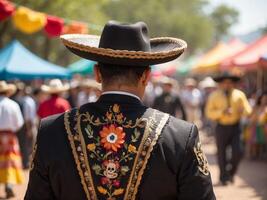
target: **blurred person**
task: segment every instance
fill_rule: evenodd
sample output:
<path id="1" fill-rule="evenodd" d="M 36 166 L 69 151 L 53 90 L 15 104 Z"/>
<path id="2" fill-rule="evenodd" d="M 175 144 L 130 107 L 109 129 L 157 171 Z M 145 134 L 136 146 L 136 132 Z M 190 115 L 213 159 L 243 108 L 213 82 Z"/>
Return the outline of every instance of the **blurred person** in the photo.
<path id="1" fill-rule="evenodd" d="M 81 84 L 81 90 L 78 95 L 78 107 L 79 107 L 87 103 L 94 102 L 97 100 L 99 95 L 100 95 L 101 91 L 101 85 L 94 80 L 90 79 L 85 79 L 87 80 L 83 80 Z"/>
<path id="2" fill-rule="evenodd" d="M 248 124 L 245 130 L 245 138 L 249 153 L 250 158 L 255 159 L 263 158 L 264 157 L 266 153 L 267 135 L 267 92 L 265 92 L 259 96 L 254 107 L 251 115 L 248 121 Z"/>
<path id="3" fill-rule="evenodd" d="M 78 81 L 76 80 L 72 80 L 70 83 L 70 87 L 68 93 L 67 101 L 68 101 L 72 109 L 73 108 L 78 106 L 78 96 L 80 88 L 80 85 Z"/>
<path id="4" fill-rule="evenodd" d="M 187 117 L 187 121 L 200 125 L 200 105 L 202 100 L 201 99 L 201 93 L 199 89 L 197 87 L 197 82 L 195 79 L 191 78 L 187 78 L 184 82 L 184 88 L 181 92 L 181 99 L 185 108 L 186 115 Z"/>
<path id="5" fill-rule="evenodd" d="M 37 120 L 37 113 L 36 104 L 34 100 L 31 96 L 31 88 L 26 86 L 23 82 L 18 82 L 16 83 L 17 89 L 17 93 L 14 98 L 14 99 L 19 105 L 24 119 L 24 123 L 22 127 L 17 133 L 17 135 L 19 143 L 22 156 L 22 161 L 24 170 L 29 168 L 29 162 L 30 154 L 31 154 L 34 141 L 35 136 L 36 138 Z"/>
<path id="6" fill-rule="evenodd" d="M 151 107 L 153 106 L 153 103 L 155 99 L 155 91 L 153 83 L 150 81 L 149 81 L 145 89 L 144 97 L 143 98 L 143 102 L 146 106 Z"/>
<path id="7" fill-rule="evenodd" d="M 43 120 L 38 135 L 37 144 L 25 200 L 45 200 L 49 199 L 80 200 L 90 199 L 109 200 L 122 199 L 169 200 L 173 199 L 188 200 L 202 199 L 209 200 L 215 199 L 209 170 L 206 159 L 201 149 L 196 125 L 175 118 L 167 114 L 144 106 L 141 100 L 150 75 L 150 64 L 161 63 L 177 58 L 183 52 L 186 45 L 184 41 L 173 38 L 155 38 L 150 40 L 148 36 L 148 28 L 144 22 L 139 22 L 135 24 L 123 24 L 111 21 L 105 25 L 99 43 L 99 37 L 88 35 L 65 35 L 61 37 L 65 45 L 72 51 L 89 59 L 95 58 L 98 63 L 94 67 L 96 81 L 103 84 L 103 91 L 99 99 L 93 103 L 89 103 L 65 113 L 47 118 Z M 84 48 L 79 48 L 78 42 Z"/>
<path id="8" fill-rule="evenodd" d="M 205 113 L 205 109 L 208 98 L 211 93 L 215 90 L 216 90 L 217 85 L 215 81 L 210 77 L 206 77 L 206 78 L 199 82 L 199 87 L 201 90 L 202 96 L 202 100 L 200 105 L 201 111 L 202 129 L 204 129 L 206 133 L 210 136 L 214 133 L 214 122 L 213 122 L 206 117 Z"/>
<path id="9" fill-rule="evenodd" d="M 167 77 L 163 77 L 161 81 L 163 90 L 163 93 L 159 96 L 155 98 L 154 102 L 152 107 L 161 111 L 169 114 L 176 117 L 181 119 L 186 120 L 186 115 L 183 104 L 181 102 L 180 97 L 176 94 L 174 93 L 173 89 L 175 84 L 175 80 L 172 79 Z"/>
<path id="10" fill-rule="evenodd" d="M 36 107 L 39 108 L 39 105 L 43 102 L 48 99 L 48 93 L 47 95 L 44 91 L 43 92 L 41 88 L 34 88 L 34 89 L 32 93 L 34 101 L 35 99 Z"/>
<path id="11" fill-rule="evenodd" d="M 20 150 L 17 138 L 16 133 L 23 125 L 24 121 L 23 120 L 22 114 L 18 104 L 7 96 L 12 94 L 10 93 L 16 91 L 16 86 L 12 84 L 8 84 L 4 81 L 0 81 L 0 159 L 0 183 L 5 185 L 6 198 L 8 199 L 15 196 L 13 189 L 13 184 L 19 184 L 23 183 L 24 179 Z"/>
<path id="12" fill-rule="evenodd" d="M 47 92 L 45 93 L 50 94 L 50 98 L 49 98 L 40 104 L 37 112 L 39 117 L 42 119 L 48 116 L 56 114 L 62 113 L 70 109 L 70 105 L 68 101 L 60 96 L 63 92 L 66 92 L 69 88 L 69 86 L 67 85 L 63 85 L 61 81 L 58 79 L 51 79 L 48 85 L 42 85 L 41 87 L 42 91 Z"/>
<path id="13" fill-rule="evenodd" d="M 250 105 L 247 99 L 245 94 L 241 91 L 235 88 L 237 83 L 241 78 L 228 72 L 225 72 L 213 79 L 218 83 L 218 89 L 209 96 L 206 108 L 206 114 L 209 119 L 216 122 L 216 131 L 215 135 L 217 148 L 218 161 L 220 172 L 220 181 L 222 185 L 226 185 L 229 181 L 232 182 L 235 175 L 237 171 L 242 155 L 242 148 L 240 139 L 241 133 L 240 121 L 243 116 L 249 116 L 252 110 Z M 231 150 L 229 161 L 227 158 L 226 153 L 228 146 Z"/>

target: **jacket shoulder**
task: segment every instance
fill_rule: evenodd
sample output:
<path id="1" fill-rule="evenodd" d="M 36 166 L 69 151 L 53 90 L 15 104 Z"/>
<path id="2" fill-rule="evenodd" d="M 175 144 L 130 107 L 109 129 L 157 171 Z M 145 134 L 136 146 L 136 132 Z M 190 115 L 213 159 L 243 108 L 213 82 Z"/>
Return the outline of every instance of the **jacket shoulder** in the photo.
<path id="1" fill-rule="evenodd" d="M 195 145 L 193 144 L 195 141 L 197 137 L 198 139 L 198 132 L 196 127 L 194 124 L 178 119 L 174 117 L 170 116 L 169 120 L 165 126 L 162 131 L 161 137 L 159 141 L 159 145 L 168 165 L 173 172 L 176 173 L 179 168 L 179 164 L 184 157 L 186 153 L 188 146 Z"/>

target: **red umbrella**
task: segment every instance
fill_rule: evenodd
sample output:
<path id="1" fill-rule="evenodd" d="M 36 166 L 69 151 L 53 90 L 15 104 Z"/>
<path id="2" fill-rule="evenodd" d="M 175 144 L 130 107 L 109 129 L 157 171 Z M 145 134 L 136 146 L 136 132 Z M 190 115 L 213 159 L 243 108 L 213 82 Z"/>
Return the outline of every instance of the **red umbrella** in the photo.
<path id="1" fill-rule="evenodd" d="M 10 2 L 6 0 L 0 0 L 0 21 L 2 21 L 11 16 L 12 14 L 15 10 L 15 6 Z"/>
<path id="2" fill-rule="evenodd" d="M 45 27 L 44 28 L 44 29 L 46 33 L 49 37 L 57 37 L 61 35 L 63 31 L 64 24 L 64 20 L 58 17 L 54 16 L 47 16 L 47 22 Z"/>

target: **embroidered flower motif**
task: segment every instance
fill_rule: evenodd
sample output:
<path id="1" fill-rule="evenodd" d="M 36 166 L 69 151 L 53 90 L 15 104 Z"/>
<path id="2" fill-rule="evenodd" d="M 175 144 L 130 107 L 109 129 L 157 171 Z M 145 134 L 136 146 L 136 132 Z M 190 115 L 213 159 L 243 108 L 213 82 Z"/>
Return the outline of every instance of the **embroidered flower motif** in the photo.
<path id="1" fill-rule="evenodd" d="M 107 119 L 111 121 L 112 119 L 112 115 L 113 117 L 112 113 L 107 112 L 106 115 Z"/>
<path id="2" fill-rule="evenodd" d="M 113 107 L 113 112 L 115 113 L 119 113 L 120 111 L 120 106 L 118 104 L 114 104 Z"/>
<path id="3" fill-rule="evenodd" d="M 118 196 L 116 195 L 121 195 L 124 191 L 124 189 L 120 188 L 118 189 L 116 189 L 113 193 L 113 195 Z"/>
<path id="4" fill-rule="evenodd" d="M 137 151 L 136 152 L 136 147 L 130 144 L 128 147 L 128 152 L 132 153 L 136 153 Z"/>
<path id="5" fill-rule="evenodd" d="M 101 180 L 101 184 L 103 185 L 110 184 L 111 183 L 110 179 L 106 177 L 102 177 Z"/>
<path id="6" fill-rule="evenodd" d="M 123 116 L 123 114 L 121 113 L 117 115 L 116 114 L 116 118 L 118 122 L 122 122 Z"/>
<path id="7" fill-rule="evenodd" d="M 90 151 L 94 151 L 96 147 L 97 146 L 93 143 L 87 145 L 87 149 Z"/>
<path id="8" fill-rule="evenodd" d="M 124 144 L 125 140 L 124 141 L 125 135 L 125 134 L 122 127 L 115 127 L 113 124 L 108 127 L 104 127 L 100 133 L 101 139 L 101 143 L 106 150 L 111 150 L 115 152 L 117 152 L 117 150 L 121 148 L 122 144 Z"/>
<path id="9" fill-rule="evenodd" d="M 100 193 L 105 195 L 106 193 L 107 195 L 107 190 L 101 186 L 98 186 L 97 188 Z"/>
<path id="10" fill-rule="evenodd" d="M 113 182 L 113 186 L 118 187 L 120 187 L 120 181 L 118 180 L 114 180 Z"/>

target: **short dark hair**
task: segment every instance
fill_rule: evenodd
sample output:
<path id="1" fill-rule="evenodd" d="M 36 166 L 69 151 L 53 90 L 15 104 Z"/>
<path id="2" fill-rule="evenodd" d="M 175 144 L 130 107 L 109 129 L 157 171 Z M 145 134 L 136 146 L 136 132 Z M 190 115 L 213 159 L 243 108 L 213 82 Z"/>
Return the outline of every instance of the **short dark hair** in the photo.
<path id="1" fill-rule="evenodd" d="M 102 63 L 98 63 L 99 70 L 101 74 L 102 77 L 102 81 L 104 85 L 113 84 L 115 83 L 129 85 L 137 85 L 137 84 L 141 77 L 144 72 L 151 68 L 148 66 L 127 66 L 110 64 Z"/>

